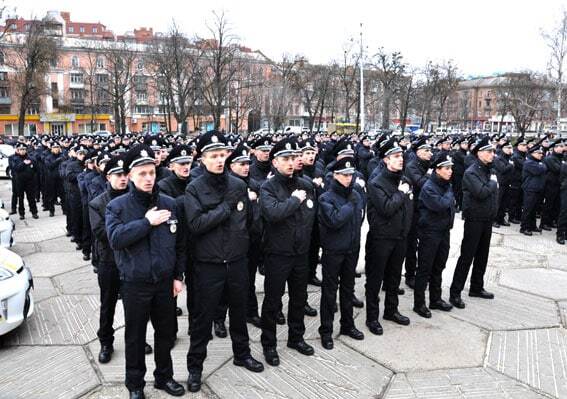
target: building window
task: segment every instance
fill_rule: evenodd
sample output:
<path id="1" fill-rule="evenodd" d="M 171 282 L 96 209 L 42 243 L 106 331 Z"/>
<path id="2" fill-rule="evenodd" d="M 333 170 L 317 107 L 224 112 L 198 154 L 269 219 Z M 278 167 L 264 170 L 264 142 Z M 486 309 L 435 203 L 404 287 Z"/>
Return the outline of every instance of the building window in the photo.
<path id="1" fill-rule="evenodd" d="M 79 30 L 80 30 L 80 33 L 84 33 L 85 31 L 84 27 L 82 25 Z"/>
<path id="2" fill-rule="evenodd" d="M 0 52 L 0 65 L 3 65 L 5 61 L 4 53 L 1 50 Z"/>
<path id="3" fill-rule="evenodd" d="M 158 110 L 158 114 L 166 114 L 167 112 L 167 106 L 165 105 L 159 105 Z"/>
<path id="4" fill-rule="evenodd" d="M 140 114 L 149 114 L 150 112 L 150 108 L 146 105 L 136 105 L 135 109 L 135 113 Z"/>
<path id="5" fill-rule="evenodd" d="M 147 97 L 147 92 L 137 92 L 136 94 L 137 100 L 142 101 L 147 101 L 148 95 Z"/>
<path id="6" fill-rule="evenodd" d="M 52 68 L 58 67 L 57 66 L 57 58 L 53 58 L 50 60 L 50 64 Z"/>
<path id="7" fill-rule="evenodd" d="M 9 89 L 6 87 L 0 87 L 0 97 L 6 98 L 4 97 L 9 97 Z"/>
<path id="8" fill-rule="evenodd" d="M 27 114 L 30 115 L 34 115 L 39 114 L 39 104 L 31 104 L 26 111 Z"/>
<path id="9" fill-rule="evenodd" d="M 30 24 L 26 24 L 25 26 L 25 30 L 28 31 L 30 30 Z"/>
<path id="10" fill-rule="evenodd" d="M 92 30 L 93 33 L 97 33 L 98 31 L 99 30 L 95 27 L 93 27 Z"/>
<path id="11" fill-rule="evenodd" d="M 9 105 L 0 105 L 0 114 L 10 114 L 11 108 Z"/>
<path id="12" fill-rule="evenodd" d="M 70 33 L 74 33 L 74 26 L 73 28 L 72 26 L 68 28 L 68 32 Z"/>
<path id="13" fill-rule="evenodd" d="M 73 108 L 73 112 L 76 114 L 83 114 L 84 112 L 84 107 L 82 106 L 74 106 Z"/>
<path id="14" fill-rule="evenodd" d="M 6 81 L 7 79 L 7 72 L 0 72 L 0 81 Z"/>
<path id="15" fill-rule="evenodd" d="M 5 135 L 13 135 L 14 130 L 13 128 L 13 124 L 6 124 L 5 127 Z"/>
<path id="16" fill-rule="evenodd" d="M 52 82 L 51 85 L 51 95 L 54 96 L 58 94 L 58 86 L 57 82 Z"/>
<path id="17" fill-rule="evenodd" d="M 83 83 L 83 74 L 71 74 L 70 79 L 71 83 L 79 83 L 77 84 Z"/>
<path id="18" fill-rule="evenodd" d="M 97 74 L 96 77 L 96 82 L 99 84 L 106 84 L 108 81 L 108 75 L 106 74 Z"/>
<path id="19" fill-rule="evenodd" d="M 83 99 L 83 94 L 84 96 L 83 90 L 79 89 L 71 89 L 70 92 L 72 101 L 73 100 L 79 100 Z"/>
<path id="20" fill-rule="evenodd" d="M 10 25 L 10 28 L 13 30 L 17 30 L 17 24 L 14 23 Z"/>
<path id="21" fill-rule="evenodd" d="M 77 56 L 73 56 L 72 59 L 72 67 L 77 68 L 79 67 L 79 60 Z"/>
<path id="22" fill-rule="evenodd" d="M 58 99 L 57 98 L 53 98 L 52 101 L 52 107 L 56 109 L 56 108 L 60 108 L 59 107 Z"/>
<path id="23" fill-rule="evenodd" d="M 104 131 L 106 130 L 106 124 L 104 123 L 100 123 L 99 126 L 99 130 Z"/>
<path id="24" fill-rule="evenodd" d="M 104 68 L 104 62 L 103 58 L 99 56 L 98 58 L 97 56 L 96 63 L 96 67 L 99 68 Z"/>

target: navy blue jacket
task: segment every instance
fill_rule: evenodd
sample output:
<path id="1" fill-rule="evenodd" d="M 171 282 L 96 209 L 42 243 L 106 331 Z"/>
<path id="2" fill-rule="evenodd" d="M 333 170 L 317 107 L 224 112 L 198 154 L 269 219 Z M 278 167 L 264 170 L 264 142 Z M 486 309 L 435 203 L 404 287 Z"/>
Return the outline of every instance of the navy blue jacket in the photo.
<path id="1" fill-rule="evenodd" d="M 476 162 L 469 166 L 465 172 L 462 183 L 463 187 L 463 203 L 462 207 L 464 220 L 475 221 L 491 221 L 495 218 L 498 208 L 498 186 L 495 175 L 492 175 L 490 166 L 484 165 L 477 158 Z"/>
<path id="2" fill-rule="evenodd" d="M 434 172 L 423 186 L 420 192 L 418 207 L 419 216 L 418 223 L 418 232 L 426 233 L 433 232 L 442 232 L 450 230 L 453 226 L 455 211 L 455 201 L 450 182 L 443 180 Z"/>
<path id="3" fill-rule="evenodd" d="M 145 282 L 156 283 L 164 280 L 181 279 L 186 266 L 185 250 L 183 237 L 177 233 L 177 207 L 174 199 L 158 192 L 156 186 L 152 194 L 139 191 L 131 183 L 129 192 L 112 200 L 106 207 L 105 222 L 110 247 L 114 250 L 115 257 L 121 280 L 128 282 Z M 171 218 L 158 226 L 152 226 L 145 216 L 146 212 L 155 206 L 159 210 L 171 210 Z"/>
<path id="4" fill-rule="evenodd" d="M 522 189 L 526 192 L 543 192 L 545 187 L 546 174 L 547 170 L 547 166 L 542 161 L 538 161 L 530 155 L 528 155 L 523 165 L 522 178 Z"/>
<path id="5" fill-rule="evenodd" d="M 329 189 L 319 197 L 318 216 L 321 246 L 326 251 L 332 253 L 347 253 L 358 252 L 360 245 L 360 233 L 364 211 L 364 201 L 358 192 L 352 189 L 352 185 L 346 188 L 333 179 Z"/>

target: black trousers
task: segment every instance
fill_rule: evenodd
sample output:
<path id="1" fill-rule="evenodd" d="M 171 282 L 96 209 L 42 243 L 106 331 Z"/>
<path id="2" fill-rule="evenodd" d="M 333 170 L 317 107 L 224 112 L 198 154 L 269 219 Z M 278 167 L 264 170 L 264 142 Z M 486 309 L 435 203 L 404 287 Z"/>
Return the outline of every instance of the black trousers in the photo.
<path id="1" fill-rule="evenodd" d="M 373 251 L 373 256 L 370 263 L 367 265 L 365 290 L 366 292 L 366 304 L 367 322 L 378 320 L 379 314 L 379 294 L 383 283 L 386 290 L 385 294 L 384 311 L 385 314 L 391 314 L 398 310 L 398 295 L 397 291 L 400 283 L 402 266 L 406 251 L 406 244 L 405 240 L 392 240 L 379 238 L 372 241 Z"/>
<path id="2" fill-rule="evenodd" d="M 412 223 L 408 235 L 406 245 L 405 264 L 404 262 L 405 274 L 406 279 L 415 277 L 418 258 L 417 253 L 418 247 L 417 224 L 418 212 L 414 213 Z"/>
<path id="3" fill-rule="evenodd" d="M 567 187 L 561 189 L 560 194 L 560 212 L 558 218 L 558 223 L 557 236 L 563 235 L 567 234 Z"/>
<path id="4" fill-rule="evenodd" d="M 190 331 L 192 328 L 195 311 L 195 299 L 197 287 L 194 286 L 193 269 L 193 260 L 188 256 L 186 269 L 185 274 L 185 281 L 187 290 L 186 295 L 186 305 L 188 313 L 188 327 Z"/>
<path id="5" fill-rule="evenodd" d="M 46 180 L 45 195 L 45 204 L 46 208 L 50 211 L 55 211 L 55 203 L 59 197 L 63 203 L 65 195 L 64 194 L 63 187 L 61 179 L 54 179 L 50 178 Z"/>
<path id="6" fill-rule="evenodd" d="M 499 189 L 499 205 L 496 220 L 499 223 L 504 223 L 506 214 L 508 212 L 510 217 L 510 213 L 511 189 L 509 185 L 502 185 Z"/>
<path id="7" fill-rule="evenodd" d="M 313 226 L 310 245 L 309 250 L 309 256 L 308 258 L 310 273 L 309 277 L 311 278 L 316 276 L 317 268 L 319 261 L 320 238 L 319 235 L 319 227 L 316 221 Z"/>
<path id="8" fill-rule="evenodd" d="M 509 217 L 512 219 L 520 221 L 522 214 L 523 190 L 519 187 L 510 187 L 510 204 Z"/>
<path id="9" fill-rule="evenodd" d="M 463 192 L 462 189 L 462 181 L 463 175 L 453 175 L 453 190 L 455 197 L 456 203 L 458 208 L 461 209 L 462 207 Z"/>
<path id="10" fill-rule="evenodd" d="M 76 196 L 72 194 L 69 197 L 69 215 L 70 213 L 69 222 L 69 229 L 73 236 L 77 241 L 77 242 L 82 244 L 82 238 L 83 228 L 82 226 L 83 222 L 82 209 L 82 205 L 80 200 L 80 196 Z"/>
<path id="11" fill-rule="evenodd" d="M 449 255 L 450 243 L 450 230 L 442 232 L 418 232 L 419 239 L 418 256 L 418 265 L 416 274 L 414 294 L 414 305 L 418 307 L 425 304 L 425 291 L 429 284 L 429 295 L 430 303 L 435 302 L 441 299 L 442 289 L 442 273 L 444 269 Z"/>
<path id="12" fill-rule="evenodd" d="M 145 283 L 121 282 L 121 292 L 125 315 L 126 372 L 125 386 L 131 391 L 141 389 L 145 386 L 144 376 L 146 372 L 145 353 L 146 332 L 148 321 L 151 320 L 154 331 L 154 358 L 156 366 L 154 373 L 155 379 L 158 384 L 164 382 L 173 377 L 171 350 L 175 339 L 174 322 L 175 315 L 172 310 L 174 306 L 174 299 L 172 291 L 173 280 L 164 280 L 157 283 Z"/>
<path id="13" fill-rule="evenodd" d="M 543 193 L 539 192 L 524 192 L 523 199 L 522 215 L 521 224 L 521 228 L 527 230 L 535 230 L 537 227 L 536 217 L 537 211 L 541 205 L 541 202 L 543 198 Z"/>
<path id="14" fill-rule="evenodd" d="M 91 230 L 89 214 L 88 209 L 88 203 L 84 203 L 82 206 L 82 210 L 81 214 L 82 218 L 82 234 L 81 238 L 82 254 L 91 254 L 92 238 L 92 234 Z"/>
<path id="15" fill-rule="evenodd" d="M 116 306 L 120 289 L 120 279 L 118 270 L 115 265 L 101 265 L 98 269 L 97 275 L 100 292 L 100 304 L 99 327 L 97 334 L 101 345 L 105 345 L 112 346 L 114 341 L 114 333 L 113 324 Z"/>
<path id="16" fill-rule="evenodd" d="M 187 356 L 187 367 L 190 372 L 201 371 L 207 354 L 207 346 L 211 336 L 211 327 L 224 292 L 227 292 L 229 319 L 230 324 L 229 330 L 232 341 L 232 347 L 235 358 L 242 359 L 250 354 L 249 339 L 246 321 L 246 307 L 248 291 L 248 281 L 247 258 L 228 263 L 208 263 L 195 261 L 192 269 L 193 284 L 199 294 L 194 296 L 195 303 L 194 305 L 195 313 L 193 317 L 190 347 Z"/>
<path id="17" fill-rule="evenodd" d="M 276 330 L 276 317 L 282 306 L 282 299 L 287 281 L 289 294 L 288 317 L 288 325 L 289 329 L 288 342 L 302 342 L 305 331 L 304 316 L 304 309 L 307 299 L 307 285 L 309 274 L 308 253 L 300 255 L 290 256 L 271 254 L 266 254 L 264 261 L 265 269 L 264 291 L 265 295 L 261 312 L 262 329 L 261 340 L 263 348 L 273 348 L 277 347 Z"/>
<path id="18" fill-rule="evenodd" d="M 464 287 L 472 263 L 473 266 L 470 287 L 470 291 L 478 292 L 484 288 L 484 284 L 483 280 L 486 269 L 489 253 L 492 230 L 492 221 L 473 221 L 465 220 L 463 237 L 461 245 L 461 250 L 453 277 L 450 293 L 451 297 L 459 297 Z"/>
<path id="19" fill-rule="evenodd" d="M 549 226 L 557 222 L 560 209 L 560 198 L 559 187 L 551 188 L 547 187 L 544 193 L 544 201 L 543 205 L 542 214 L 541 224 Z"/>
<path id="20" fill-rule="evenodd" d="M 18 211 L 21 216 L 25 216 L 24 193 L 26 197 L 28 202 L 30 212 L 33 214 L 37 214 L 38 212 L 35 197 L 35 192 L 36 188 L 34 185 L 34 179 L 18 179 L 17 187 L 18 205 Z"/>
<path id="21" fill-rule="evenodd" d="M 340 324 L 342 329 L 349 329 L 354 327 L 353 312 L 353 302 L 355 282 L 355 273 L 358 249 L 351 253 L 330 253 L 324 249 L 322 257 L 322 288 L 320 308 L 320 315 L 321 325 L 319 329 L 320 336 L 332 335 L 333 331 L 334 307 L 336 303 L 337 289 L 339 289 L 339 299 L 341 315 Z"/>
<path id="22" fill-rule="evenodd" d="M 17 182 L 15 177 L 11 177 L 11 187 L 12 191 L 11 200 L 11 209 L 12 213 L 16 213 L 17 210 L 18 196 Z"/>

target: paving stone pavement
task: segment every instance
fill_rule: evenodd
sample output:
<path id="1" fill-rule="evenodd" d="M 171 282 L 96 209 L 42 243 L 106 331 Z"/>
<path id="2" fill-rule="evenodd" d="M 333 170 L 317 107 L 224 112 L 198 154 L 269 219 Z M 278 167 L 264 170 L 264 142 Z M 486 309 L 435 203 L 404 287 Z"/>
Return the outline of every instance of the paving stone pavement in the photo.
<path id="1" fill-rule="evenodd" d="M 493 301 L 471 298 L 462 292 L 467 308 L 446 313 L 434 310 L 432 319 L 422 319 L 412 311 L 413 293 L 401 282 L 407 293 L 400 297 L 400 311 L 411 318 L 411 326 L 403 327 L 384 320 L 384 336 L 373 336 L 365 326 L 365 309 L 354 309 L 355 323 L 366 335 L 364 342 L 338 335 L 339 323 L 335 320 L 335 350 L 327 351 L 320 346 L 318 333 L 319 319 L 306 317 L 306 338 L 316 349 L 315 356 L 305 357 L 286 347 L 287 326 L 278 326 L 278 344 L 282 365 L 276 368 L 267 366 L 263 373 L 254 374 L 233 365 L 230 339 L 214 338 L 209 345 L 204 371 L 204 384 L 201 393 L 185 395 L 194 398 L 386 398 L 390 399 L 445 398 L 567 398 L 567 247 L 555 244 L 553 234 L 548 232 L 532 237 L 519 234 L 519 225 L 495 230 L 484 285 L 497 296 Z M 112 399 L 127 398 L 127 392 L 124 386 L 124 333 L 123 310 L 119 302 L 115 322 L 115 353 L 111 363 L 102 366 L 97 361 L 99 346 L 96 336 L 99 306 L 96 277 L 89 262 L 85 262 L 65 235 L 65 219 L 58 208 L 55 217 L 49 218 L 46 212 L 40 212 L 40 219 L 16 220 L 15 243 L 12 249 L 21 256 L 34 273 L 35 314 L 15 331 L 2 338 L 0 350 L 0 399 L 50 399 L 55 398 Z M 178 339 L 172 353 L 175 375 L 181 383 L 187 379 L 186 354 L 189 344 L 184 292 L 177 302 L 185 312 L 179 319 Z M 443 283 L 446 298 L 462 240 L 462 222 L 458 216 L 451 237 L 451 248 Z M 147 356 L 146 397 L 162 399 L 170 396 L 153 388 L 153 355 Z M 259 342 L 260 330 L 249 325 L 252 354 L 263 360 Z M 309 285 L 309 304 L 319 309 L 320 289 Z M 8 180 L 1 180 L 0 197 L 8 205 L 10 196 Z M 355 295 L 364 300 L 364 276 L 356 280 Z M 263 298 L 263 276 L 257 275 L 256 288 L 260 304 Z M 364 272 L 364 253 L 362 249 L 357 270 Z M 153 331 L 150 323 L 147 332 L 147 341 L 153 343 Z M 285 314 L 287 310 L 287 294 L 283 299 Z"/>

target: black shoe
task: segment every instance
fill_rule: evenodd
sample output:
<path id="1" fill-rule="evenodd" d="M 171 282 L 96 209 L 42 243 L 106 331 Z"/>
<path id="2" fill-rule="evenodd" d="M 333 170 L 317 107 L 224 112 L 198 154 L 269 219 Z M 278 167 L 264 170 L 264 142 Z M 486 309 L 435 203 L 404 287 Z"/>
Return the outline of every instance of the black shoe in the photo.
<path id="1" fill-rule="evenodd" d="M 276 319 L 276 323 L 280 325 L 284 325 L 286 324 L 286 320 L 285 317 L 281 311 L 277 313 Z"/>
<path id="2" fill-rule="evenodd" d="M 141 390 L 130 391 L 129 396 L 130 399 L 145 399 L 145 395 L 144 394 L 143 389 L 139 389 Z"/>
<path id="3" fill-rule="evenodd" d="M 450 298 L 449 302 L 454 306 L 457 308 L 462 309 L 466 308 L 465 307 L 465 304 L 461 297 L 460 296 L 456 296 L 454 297 L 450 297 Z"/>
<path id="4" fill-rule="evenodd" d="M 26 219 L 25 218 L 25 216 L 24 215 L 20 215 L 19 219 L 22 220 Z"/>
<path id="5" fill-rule="evenodd" d="M 13 215 L 17 214 L 17 210 L 12 210 L 9 214 L 9 215 Z"/>
<path id="6" fill-rule="evenodd" d="M 452 305 L 440 299 L 441 300 L 433 301 L 435 302 L 430 302 L 429 309 L 435 309 L 443 311 L 450 311 L 453 307 Z"/>
<path id="7" fill-rule="evenodd" d="M 352 303 L 354 307 L 358 308 L 362 308 L 364 307 L 364 303 L 361 299 L 360 301 L 356 296 L 353 296 L 353 300 Z"/>
<path id="8" fill-rule="evenodd" d="M 486 291 L 483 289 L 479 291 L 469 291 L 469 296 L 472 297 L 476 297 L 484 299 L 494 299 L 494 294 Z"/>
<path id="9" fill-rule="evenodd" d="M 195 372 L 189 371 L 189 373 L 187 383 L 187 387 L 189 391 L 194 393 L 200 391 L 201 387 L 201 372 Z"/>
<path id="10" fill-rule="evenodd" d="M 171 379 L 163 383 L 154 383 L 154 388 L 161 390 L 163 390 L 169 394 L 169 395 L 176 396 L 181 396 L 185 394 L 185 388 L 180 384 L 174 380 L 172 379 Z"/>
<path id="11" fill-rule="evenodd" d="M 318 311 L 309 305 L 309 304 L 305 304 L 304 310 L 304 314 L 307 316 L 312 317 L 316 317 L 318 313 L 316 312 Z"/>
<path id="12" fill-rule="evenodd" d="M 368 322 L 367 320 L 366 325 L 372 334 L 377 335 L 382 335 L 383 333 L 383 329 L 381 325 L 378 320 L 373 320 L 375 321 Z"/>
<path id="13" fill-rule="evenodd" d="M 358 272 L 355 272 L 355 278 L 359 278 L 362 277 L 362 274 Z"/>
<path id="14" fill-rule="evenodd" d="M 322 284 L 321 280 L 319 279 L 315 276 L 314 276 L 310 278 L 308 282 L 311 286 L 312 285 L 320 287 Z"/>
<path id="15" fill-rule="evenodd" d="M 497 222 L 493 222 L 492 225 L 494 228 L 499 228 L 502 226 Z"/>
<path id="16" fill-rule="evenodd" d="M 533 229 L 533 232 L 536 232 L 541 233 L 542 232 L 542 228 L 539 228 L 537 227 Z"/>
<path id="17" fill-rule="evenodd" d="M 83 248 L 81 244 L 77 244 L 76 246 L 76 250 L 78 251 L 82 251 Z"/>
<path id="18" fill-rule="evenodd" d="M 153 353 L 153 350 L 151 345 L 146 342 L 145 345 L 144 349 L 145 355 L 148 355 Z"/>
<path id="19" fill-rule="evenodd" d="M 409 288 L 414 289 L 415 287 L 415 277 L 406 277 L 405 279 L 405 283 Z"/>
<path id="20" fill-rule="evenodd" d="M 405 294 L 405 290 L 403 288 L 399 288 L 398 286 L 397 290 L 397 294 L 399 295 L 403 295 Z"/>
<path id="21" fill-rule="evenodd" d="M 258 270 L 259 274 L 263 276 L 264 274 L 265 276 L 265 269 L 263 265 L 260 265 L 258 268 Z"/>
<path id="22" fill-rule="evenodd" d="M 264 348 L 263 352 L 267 363 L 272 366 L 277 367 L 275 366 L 279 366 L 280 362 L 278 353 L 276 349 L 277 348 Z"/>
<path id="23" fill-rule="evenodd" d="M 511 218 L 509 219 L 509 223 L 514 224 L 520 224 L 520 220 L 515 219 Z"/>
<path id="24" fill-rule="evenodd" d="M 551 231 L 553 229 L 550 226 L 546 225 L 542 225 L 541 224 L 540 229 L 547 231 Z"/>
<path id="25" fill-rule="evenodd" d="M 182 309 L 180 307 L 176 307 L 176 316 L 178 317 L 182 315 L 183 313 Z"/>
<path id="26" fill-rule="evenodd" d="M 346 329 L 340 329 L 340 335 L 344 335 L 348 336 L 353 339 L 358 340 L 363 340 L 364 338 L 364 333 L 359 330 L 353 326 L 353 327 Z"/>
<path id="27" fill-rule="evenodd" d="M 558 224 L 556 222 L 552 222 L 550 225 L 551 228 L 558 228 Z"/>
<path id="28" fill-rule="evenodd" d="M 88 261 L 91 260 L 90 254 L 86 253 L 88 254 L 83 254 L 83 259 L 84 261 Z"/>
<path id="29" fill-rule="evenodd" d="M 99 363 L 105 364 L 106 363 L 110 362 L 110 361 L 112 357 L 113 350 L 113 346 L 111 345 L 102 345 L 99 354 L 98 359 Z"/>
<path id="30" fill-rule="evenodd" d="M 430 311 L 425 304 L 423 304 L 419 306 L 414 306 L 413 311 L 422 317 L 427 318 L 431 318 L 432 315 Z"/>
<path id="31" fill-rule="evenodd" d="M 72 235 L 72 233 L 68 231 L 66 233 L 66 237 L 71 237 Z M 74 242 L 72 239 L 71 242 Z"/>
<path id="32" fill-rule="evenodd" d="M 397 311 L 396 311 L 391 314 L 386 314 L 386 312 L 383 316 L 383 319 L 386 320 L 392 321 L 400 325 L 402 325 L 406 326 L 410 324 L 410 320 L 408 317 L 404 316 Z"/>
<path id="33" fill-rule="evenodd" d="M 557 236 L 556 240 L 558 244 L 563 245 L 565 245 L 565 237 L 563 236 Z"/>
<path id="34" fill-rule="evenodd" d="M 505 221 L 503 221 L 499 223 L 502 224 L 500 225 L 507 227 L 511 226 L 509 225 L 511 224 Z"/>
<path id="35" fill-rule="evenodd" d="M 227 331 L 224 322 L 222 322 L 214 321 L 214 332 L 217 337 L 222 338 L 226 338 L 227 336 Z"/>
<path id="36" fill-rule="evenodd" d="M 32 218 L 34 219 L 38 219 L 39 218 L 38 214 L 32 214 Z"/>
<path id="37" fill-rule="evenodd" d="M 333 339 L 330 335 L 322 335 L 321 338 L 321 344 L 323 348 L 327 350 L 331 350 L 334 348 L 334 344 Z"/>
<path id="38" fill-rule="evenodd" d="M 245 367 L 247 370 L 258 373 L 263 371 L 264 369 L 264 365 L 260 362 L 255 359 L 251 356 L 241 359 L 236 359 L 236 357 L 233 361 L 233 364 L 237 366 Z"/>
<path id="39" fill-rule="evenodd" d="M 258 328 L 261 328 L 261 320 L 259 316 L 249 316 L 251 317 L 247 317 L 247 323 L 249 323 L 253 325 Z"/>
<path id="40" fill-rule="evenodd" d="M 49 217 L 54 217 L 54 211 L 50 211 L 49 213 Z"/>
<path id="41" fill-rule="evenodd" d="M 314 348 L 303 340 L 302 341 L 296 342 L 290 342 L 288 341 L 287 345 L 289 348 L 297 350 L 300 353 L 307 356 L 310 356 L 314 354 Z"/>
<path id="42" fill-rule="evenodd" d="M 531 236 L 533 235 L 531 231 L 524 229 L 520 229 L 520 233 L 525 235 L 527 236 Z"/>

